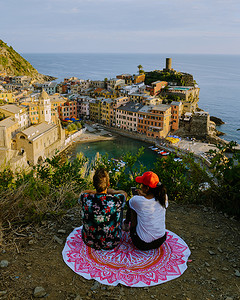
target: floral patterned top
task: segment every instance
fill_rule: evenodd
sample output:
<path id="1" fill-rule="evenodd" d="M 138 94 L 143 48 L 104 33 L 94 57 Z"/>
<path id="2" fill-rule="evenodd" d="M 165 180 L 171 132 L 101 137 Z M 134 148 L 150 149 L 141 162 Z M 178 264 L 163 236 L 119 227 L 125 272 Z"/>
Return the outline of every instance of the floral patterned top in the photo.
<path id="1" fill-rule="evenodd" d="M 84 193 L 80 195 L 80 200 L 82 207 L 82 222 L 83 220 L 82 236 L 83 240 L 87 246 L 91 247 L 98 250 L 102 249 L 107 250 L 115 248 L 119 244 L 121 237 L 121 230 L 122 214 L 123 208 L 125 204 L 125 196 L 122 194 L 108 195 L 110 194 L 94 194 Z"/>

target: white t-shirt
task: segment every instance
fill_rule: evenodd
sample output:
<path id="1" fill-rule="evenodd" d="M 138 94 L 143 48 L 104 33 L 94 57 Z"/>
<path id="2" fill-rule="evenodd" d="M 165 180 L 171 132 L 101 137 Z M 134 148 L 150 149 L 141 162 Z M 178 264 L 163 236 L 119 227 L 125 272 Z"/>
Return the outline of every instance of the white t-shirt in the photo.
<path id="1" fill-rule="evenodd" d="M 144 241 L 148 243 L 156 239 L 163 237 L 165 234 L 165 216 L 166 210 L 159 202 L 154 199 L 156 198 L 148 199 L 144 198 L 146 197 L 136 195 L 132 197 L 129 201 L 129 205 L 137 214 L 137 224 L 136 231 L 139 237 Z M 168 205 L 168 199 L 166 194 L 166 208 Z"/>

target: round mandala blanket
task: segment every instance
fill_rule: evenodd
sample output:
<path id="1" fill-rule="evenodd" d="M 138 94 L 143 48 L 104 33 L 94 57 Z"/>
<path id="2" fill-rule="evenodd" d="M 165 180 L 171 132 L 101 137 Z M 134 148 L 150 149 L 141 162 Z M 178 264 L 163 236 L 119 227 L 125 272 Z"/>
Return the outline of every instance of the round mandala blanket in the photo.
<path id="1" fill-rule="evenodd" d="M 160 248 L 147 251 L 139 251 L 132 243 L 129 233 L 123 232 L 121 243 L 114 250 L 95 250 L 85 245 L 82 239 L 81 232 L 81 227 L 75 229 L 68 237 L 62 253 L 64 261 L 73 271 L 87 279 L 94 279 L 103 284 L 115 286 L 120 283 L 127 286 L 136 287 L 141 287 L 157 285 L 179 277 L 187 268 L 186 264 L 190 253 L 188 246 L 181 238 L 171 231 L 167 231 L 167 239 Z"/>

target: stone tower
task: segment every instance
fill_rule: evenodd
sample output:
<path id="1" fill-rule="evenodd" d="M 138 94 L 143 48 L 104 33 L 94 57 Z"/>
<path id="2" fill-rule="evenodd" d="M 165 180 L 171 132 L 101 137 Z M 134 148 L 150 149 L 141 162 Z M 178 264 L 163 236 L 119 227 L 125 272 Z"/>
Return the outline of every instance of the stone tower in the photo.
<path id="1" fill-rule="evenodd" d="M 45 90 L 43 90 L 40 95 L 39 98 L 39 123 L 44 122 L 51 123 L 51 104 L 50 99 L 48 95 Z"/>
<path id="2" fill-rule="evenodd" d="M 172 58 L 166 58 L 166 70 L 172 70 Z"/>

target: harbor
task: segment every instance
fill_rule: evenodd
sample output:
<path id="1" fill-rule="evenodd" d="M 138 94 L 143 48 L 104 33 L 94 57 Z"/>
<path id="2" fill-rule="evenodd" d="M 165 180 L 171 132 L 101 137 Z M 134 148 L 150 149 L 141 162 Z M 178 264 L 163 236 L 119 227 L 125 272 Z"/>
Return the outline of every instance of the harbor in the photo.
<path id="1" fill-rule="evenodd" d="M 195 158 L 209 166 L 210 164 L 210 156 L 208 153 L 209 150 L 215 150 L 216 146 L 213 144 L 197 141 L 193 139 L 184 139 L 180 138 L 174 143 L 169 142 L 167 139 L 159 140 L 149 139 L 135 133 L 129 133 L 118 129 L 108 128 L 99 124 L 86 124 L 86 130 L 72 142 L 71 146 L 66 151 L 67 155 L 69 159 L 74 159 L 78 153 L 82 153 L 90 161 L 94 160 L 97 154 L 103 155 L 107 153 L 110 158 L 121 159 L 124 154 L 128 152 L 135 155 L 141 147 L 144 147 L 144 152 L 143 156 L 139 161 L 148 167 L 152 166 L 158 157 L 165 157 L 171 153 L 177 154 L 175 159 L 180 160 L 181 156 L 192 152 Z"/>

